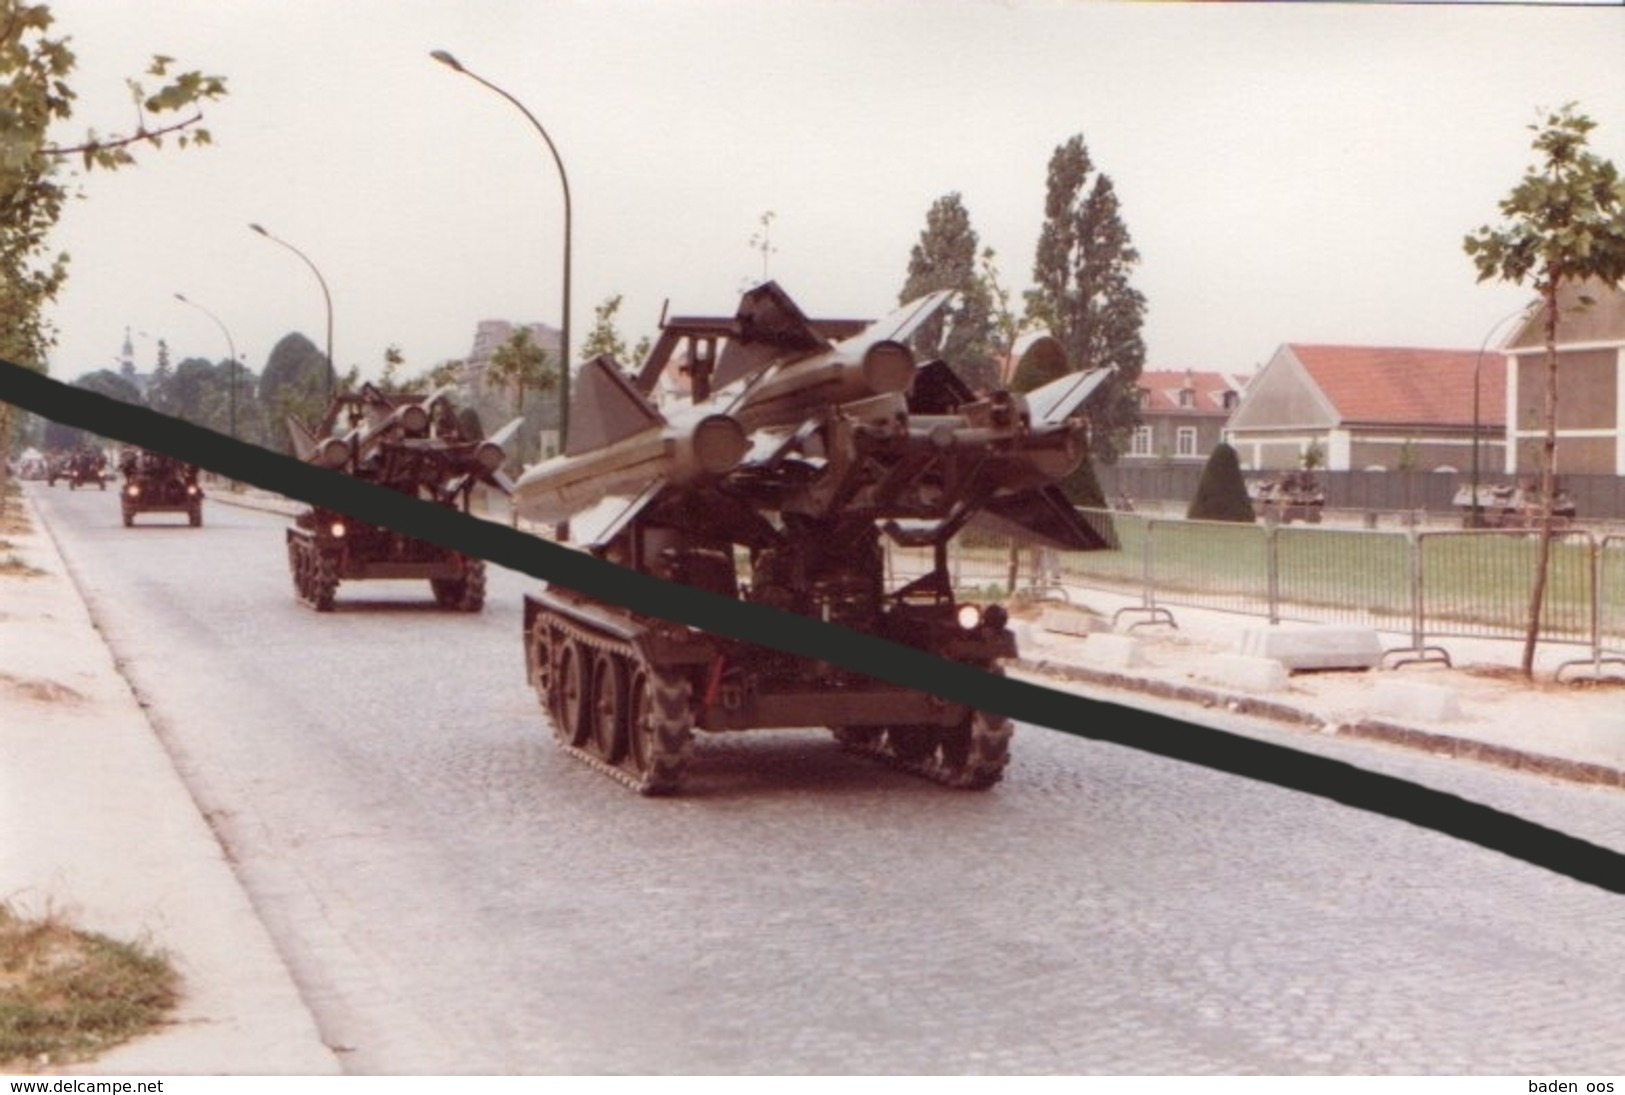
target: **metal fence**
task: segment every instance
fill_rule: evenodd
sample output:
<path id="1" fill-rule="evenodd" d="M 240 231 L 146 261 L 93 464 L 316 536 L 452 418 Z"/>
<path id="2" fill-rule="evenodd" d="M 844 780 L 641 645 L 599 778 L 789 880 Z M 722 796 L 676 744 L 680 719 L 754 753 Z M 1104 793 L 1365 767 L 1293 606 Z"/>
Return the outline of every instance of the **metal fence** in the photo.
<path id="1" fill-rule="evenodd" d="M 1318 484 L 1325 490 L 1328 509 L 1378 513 L 1395 513 L 1413 510 L 1454 515 L 1456 495 L 1467 487 L 1471 477 L 1466 469 L 1452 473 L 1377 471 L 1328 471 L 1321 468 L 1314 473 Z M 1145 466 L 1123 464 L 1095 466 L 1096 476 L 1108 500 L 1129 497 L 1139 502 L 1176 503 L 1181 511 L 1195 494 L 1205 463 L 1193 462 L 1188 464 Z M 1625 476 L 1592 474 L 1564 474 L 1560 483 L 1574 501 L 1581 522 L 1625 520 Z M 1483 490 L 1510 480 L 1499 468 L 1480 470 L 1479 480 Z M 1280 472 L 1249 471 L 1243 474 L 1250 480 L 1274 479 Z"/>
<path id="2" fill-rule="evenodd" d="M 1255 615 L 1275 624 L 1285 620 L 1345 624 L 1408 634 L 1411 645 L 1389 652 L 1406 660 L 1450 660 L 1435 640 L 1448 637 L 1519 639 L 1525 634 L 1538 548 L 1537 534 L 1513 530 L 1389 531 L 1311 526 L 1188 521 L 1106 511 L 1081 511 L 1083 517 L 1117 544 L 1118 551 L 1055 552 L 974 533 L 959 538 L 948 555 L 955 587 L 968 592 L 1041 596 L 1060 588 L 1098 589 L 1131 598 L 1136 603 L 1117 614 L 1140 622 L 1176 622 L 1172 608 L 1183 607 Z M 1540 628 L 1540 641 L 1590 647 L 1590 662 L 1625 663 L 1625 536 L 1569 529 L 1554 533 Z M 892 549 L 893 587 L 929 569 L 930 552 Z"/>

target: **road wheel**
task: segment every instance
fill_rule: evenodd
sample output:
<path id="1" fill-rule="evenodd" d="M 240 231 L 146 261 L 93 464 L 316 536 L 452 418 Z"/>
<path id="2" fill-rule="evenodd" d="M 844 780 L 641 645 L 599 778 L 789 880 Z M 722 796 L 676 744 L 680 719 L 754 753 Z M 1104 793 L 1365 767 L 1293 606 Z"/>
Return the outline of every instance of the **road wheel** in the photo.
<path id="1" fill-rule="evenodd" d="M 191 527 L 200 527 L 202 523 L 202 517 L 200 505 L 195 504 L 188 508 L 188 519 Z"/>
<path id="2" fill-rule="evenodd" d="M 592 696 L 589 712 L 592 746 L 595 753 L 608 764 L 618 764 L 625 753 L 627 736 L 626 669 L 622 658 L 604 651 L 595 658 L 592 682 Z"/>
<path id="3" fill-rule="evenodd" d="M 457 578 L 440 578 L 430 579 L 431 588 L 438 604 L 452 610 L 473 613 L 481 611 L 485 600 L 486 586 L 485 564 L 482 559 L 465 560 L 465 574 Z"/>
<path id="4" fill-rule="evenodd" d="M 940 733 L 935 727 L 908 725 L 888 728 L 886 732 L 887 743 L 893 756 L 904 763 L 915 764 L 925 762 L 936 750 Z"/>
<path id="5" fill-rule="evenodd" d="M 310 601 L 318 612 L 331 612 L 334 608 L 337 588 L 339 584 L 337 569 L 337 561 L 330 555 L 317 549 L 311 549 L 312 563 L 310 570 Z"/>
<path id="6" fill-rule="evenodd" d="M 640 668 L 633 675 L 629 690 L 629 765 L 640 781 L 639 790 L 646 795 L 670 794 L 677 790 L 692 751 L 693 723 L 690 682 L 686 677 L 669 676 L 651 668 Z"/>
<path id="7" fill-rule="evenodd" d="M 1003 715 L 974 710 L 964 725 L 949 732 L 944 739 L 942 764 L 944 782 L 961 789 L 984 790 L 999 782 L 1009 762 L 1009 746 L 1013 733 L 1013 723 Z"/>
<path id="8" fill-rule="evenodd" d="M 556 735 L 561 742 L 574 747 L 582 747 L 589 738 L 590 725 L 586 710 L 589 670 L 586 650 L 578 640 L 566 640 L 558 654 L 557 685 L 552 694 L 552 714 Z"/>
<path id="9" fill-rule="evenodd" d="M 123 510 L 123 523 L 125 527 L 133 527 L 133 512 L 127 509 Z"/>

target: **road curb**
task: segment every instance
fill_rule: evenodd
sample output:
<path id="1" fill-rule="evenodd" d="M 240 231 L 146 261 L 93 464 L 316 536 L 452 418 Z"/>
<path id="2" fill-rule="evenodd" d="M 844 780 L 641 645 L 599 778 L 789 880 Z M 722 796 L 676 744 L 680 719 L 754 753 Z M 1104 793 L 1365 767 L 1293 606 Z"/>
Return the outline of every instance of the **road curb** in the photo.
<path id="1" fill-rule="evenodd" d="M 60 643 L 70 656 L 62 669 L 85 699 L 67 712 L 8 707 L 8 747 L 0 767 L 7 802 L 23 826 L 21 845 L 1 859 L 7 888 L 47 907 L 67 907 L 95 930 L 121 937 L 142 936 L 171 957 L 183 977 L 183 996 L 166 1027 L 83 1061 L 49 1068 L 63 1074 L 199 1074 L 239 1072 L 323 1075 L 342 1071 L 279 949 L 231 864 L 230 854 L 199 804 L 113 649 L 52 524 L 26 493 L 21 500 L 33 525 L 30 550 L 47 585 L 41 619 L 51 630 L 38 641 Z"/>
<path id="2" fill-rule="evenodd" d="M 1369 718 L 1346 724 L 1335 724 L 1320 715 L 1295 706 L 1248 695 L 1088 668 L 1071 663 L 1020 658 L 1008 663 L 1010 667 L 1036 675 L 1136 692 L 1162 699 L 1221 708 L 1236 714 L 1257 717 L 1299 728 L 1333 733 L 1339 736 L 1374 741 L 1583 784 L 1625 789 L 1625 770 L 1601 764 L 1573 760 L 1408 726 L 1386 720 Z"/>

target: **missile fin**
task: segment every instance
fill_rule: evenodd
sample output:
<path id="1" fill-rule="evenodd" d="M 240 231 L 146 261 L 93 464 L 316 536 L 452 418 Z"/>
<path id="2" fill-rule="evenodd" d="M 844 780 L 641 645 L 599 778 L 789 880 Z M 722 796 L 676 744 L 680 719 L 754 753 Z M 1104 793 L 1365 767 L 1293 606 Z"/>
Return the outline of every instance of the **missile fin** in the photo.
<path id="1" fill-rule="evenodd" d="M 908 398 L 908 409 L 911 414 L 936 415 L 952 414 L 961 406 L 975 401 L 975 395 L 947 363 L 941 360 L 933 360 L 920 367 L 916 373 Z"/>
<path id="2" fill-rule="evenodd" d="M 1110 518 L 1086 520 L 1073 506 L 1059 486 L 1053 485 L 992 500 L 968 523 L 985 530 L 1015 536 L 1057 549 L 1082 551 L 1115 550 L 1119 546 Z"/>
<path id="3" fill-rule="evenodd" d="M 287 420 L 287 426 L 290 438 L 295 450 L 295 454 L 300 460 L 308 462 L 317 449 L 317 440 L 308 428 L 295 417 L 289 416 Z"/>
<path id="4" fill-rule="evenodd" d="M 720 353 L 711 382 L 713 390 L 724 388 L 775 361 L 804 356 L 828 349 L 830 343 L 777 283 L 769 281 L 755 287 L 743 296 L 734 321 L 735 329 Z"/>
<path id="5" fill-rule="evenodd" d="M 522 416 L 513 419 L 484 440 L 505 449 L 522 425 L 524 420 Z"/>
<path id="6" fill-rule="evenodd" d="M 1065 375 L 1029 392 L 1026 396 L 1032 419 L 1035 424 L 1059 422 L 1077 413 L 1084 403 L 1101 387 L 1114 371 L 1110 368 L 1100 368 Z"/>
<path id="7" fill-rule="evenodd" d="M 596 450 L 665 423 L 666 419 L 607 355 L 601 355 L 583 366 L 576 378 L 571 406 L 570 434 L 564 456 L 576 456 Z"/>

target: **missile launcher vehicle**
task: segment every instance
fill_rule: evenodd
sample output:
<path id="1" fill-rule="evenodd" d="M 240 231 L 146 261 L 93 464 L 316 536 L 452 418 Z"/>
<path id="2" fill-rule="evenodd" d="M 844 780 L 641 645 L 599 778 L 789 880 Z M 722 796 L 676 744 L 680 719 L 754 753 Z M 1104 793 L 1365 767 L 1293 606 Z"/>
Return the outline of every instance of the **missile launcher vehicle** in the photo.
<path id="1" fill-rule="evenodd" d="M 467 437 L 445 389 L 428 395 L 386 393 L 367 383 L 358 390 L 336 394 L 318 428 L 313 431 L 291 418 L 289 428 L 297 456 L 304 461 L 340 471 L 402 493 L 468 512 L 475 487 L 482 483 L 507 493 L 512 484 L 500 468 L 506 458 L 504 446 L 520 424 L 517 420 L 489 438 Z M 437 604 L 456 611 L 479 612 L 486 596 L 484 561 L 316 506 L 299 514 L 287 532 L 288 557 L 297 597 L 321 613 L 332 611 L 340 582 L 379 579 L 428 580 Z"/>
<path id="2" fill-rule="evenodd" d="M 133 527 L 135 516 L 145 513 L 184 513 L 191 527 L 201 527 L 204 493 L 198 481 L 198 471 L 196 467 L 163 453 L 128 447 L 119 454 L 119 468 L 124 481 L 119 493 L 123 522 L 126 527 Z"/>
<path id="3" fill-rule="evenodd" d="M 947 544 L 966 526 L 981 526 L 1058 548 L 1092 551 L 1112 547 L 1110 534 L 1083 521 L 1056 484 L 1084 457 L 1082 402 L 1105 381 L 1106 371 L 1073 374 L 1034 392 L 974 394 L 943 361 L 919 365 L 905 341 L 950 295 L 932 294 L 877 322 L 808 319 L 776 283 L 747 292 L 735 316 L 670 318 L 648 360 L 634 376 L 602 356 L 580 370 L 565 453 L 527 469 L 514 488 L 518 512 L 539 522 L 561 522 L 575 546 L 637 571 L 880 637 L 991 673 L 1017 652 L 1005 608 L 957 602 L 947 564 Z M 523 628 L 527 671 L 562 749 L 646 795 L 676 792 L 691 758 L 695 733 L 826 726 L 841 745 L 955 788 L 986 789 L 1003 777 L 1012 729 L 1007 719 L 829 664 L 638 614 L 554 585 L 524 598 Z M 931 551 L 930 572 L 894 590 L 886 588 L 885 541 Z M 686 381 L 687 392 L 659 407 L 651 395 L 673 370 Z"/>

